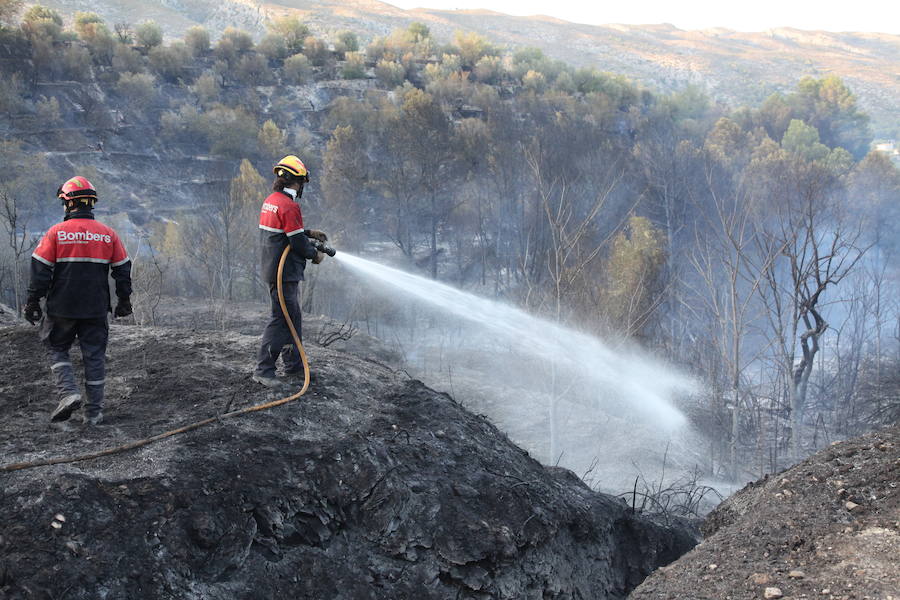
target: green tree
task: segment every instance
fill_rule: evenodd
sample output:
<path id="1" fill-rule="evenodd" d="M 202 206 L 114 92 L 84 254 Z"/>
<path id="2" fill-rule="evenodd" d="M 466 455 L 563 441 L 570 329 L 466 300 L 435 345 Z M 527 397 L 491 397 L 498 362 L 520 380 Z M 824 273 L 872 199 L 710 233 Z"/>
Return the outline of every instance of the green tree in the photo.
<path id="1" fill-rule="evenodd" d="M 497 56 L 500 52 L 484 37 L 472 32 L 467 32 L 457 31 L 454 37 L 454 43 L 459 50 L 462 66 L 470 70 L 473 69 L 480 59 L 486 56 Z"/>
<path id="2" fill-rule="evenodd" d="M 189 50 L 194 58 L 206 55 L 209 51 L 211 47 L 210 40 L 210 36 L 207 30 L 201 26 L 193 26 L 185 32 L 183 40 L 185 45 Z"/>
<path id="3" fill-rule="evenodd" d="M 289 54 L 286 42 L 281 36 L 270 34 L 266 34 L 257 46 L 257 50 L 265 56 L 271 61 L 276 61 L 285 59 Z"/>
<path id="4" fill-rule="evenodd" d="M 329 207 L 326 218 L 329 231 L 356 247 L 361 247 L 365 240 L 365 230 L 364 223 L 365 215 L 364 204 L 359 201 L 364 191 L 367 180 L 366 173 L 368 162 L 365 155 L 365 138 L 348 125 L 336 127 L 326 145 L 322 178 L 322 191 L 326 202 Z"/>
<path id="5" fill-rule="evenodd" d="M 42 96 L 35 104 L 35 113 L 37 120 L 42 128 L 53 128 L 59 125 L 62 121 L 59 102 L 56 97 L 49 97 Z"/>
<path id="6" fill-rule="evenodd" d="M 542 93 L 546 88 L 546 79 L 543 73 L 531 70 L 523 76 L 522 81 L 523 87 L 526 89 L 536 93 Z"/>
<path id="7" fill-rule="evenodd" d="M 80 46 L 72 46 L 65 49 L 62 54 L 61 60 L 64 71 L 67 77 L 76 81 L 86 82 L 93 77 L 91 66 L 92 64 L 92 59 L 88 50 Z"/>
<path id="8" fill-rule="evenodd" d="M 250 52 L 241 57 L 238 61 L 234 69 L 235 75 L 235 80 L 239 83 L 252 86 L 268 85 L 273 81 L 273 77 L 268 65 L 267 61 L 264 56 L 256 52 Z"/>
<path id="9" fill-rule="evenodd" d="M 355 33 L 351 31 L 341 31 L 336 34 L 334 45 L 335 51 L 340 59 L 345 59 L 347 53 L 359 51 L 359 42 Z"/>
<path id="10" fill-rule="evenodd" d="M 806 77 L 799 82 L 796 93 L 789 97 L 788 102 L 793 108 L 794 117 L 802 119 L 818 130 L 823 143 L 831 149 L 840 146 L 845 148 L 858 158 L 862 158 L 868 150 L 871 134 L 869 127 L 869 117 L 858 109 L 855 96 L 839 77 L 832 75 L 821 79 Z"/>
<path id="11" fill-rule="evenodd" d="M 62 31 L 63 19 L 55 10 L 39 5 L 33 5 L 24 14 L 21 25 L 22 30 L 32 43 L 43 41 L 53 42 L 58 41 L 62 38 Z"/>
<path id="12" fill-rule="evenodd" d="M 646 217 L 632 216 L 628 222 L 627 231 L 620 232 L 614 237 L 606 269 L 606 288 L 603 297 L 603 309 L 608 315 L 611 322 L 617 324 L 629 337 L 644 338 L 648 337 L 647 327 L 653 322 L 654 313 L 660 302 L 663 288 L 662 269 L 665 263 L 665 238 Z"/>
<path id="13" fill-rule="evenodd" d="M 106 26 L 100 16 L 95 13 L 85 12 L 76 12 L 74 22 L 74 27 L 80 39 L 87 44 L 94 61 L 98 64 L 106 66 L 111 65 L 114 56 L 116 41 L 112 34 Z"/>
<path id="14" fill-rule="evenodd" d="M 24 106 L 22 76 L 18 73 L 12 73 L 0 88 L 0 113 L 9 116 L 21 110 Z"/>
<path id="15" fill-rule="evenodd" d="M 18 14 L 24 4 L 23 0 L 0 0 L 0 24 L 5 23 L 10 24 Z"/>
<path id="16" fill-rule="evenodd" d="M 235 274 L 242 273 L 247 281 L 248 291 L 259 287 L 257 253 L 253 251 L 258 238 L 252 228 L 246 225 L 253 223 L 257 217 L 260 191 L 265 189 L 265 180 L 245 157 L 241 162 L 237 175 L 231 180 L 226 201 L 219 211 L 220 220 L 222 227 L 212 233 L 222 240 L 221 250 L 222 270 L 226 298 L 232 300 L 235 296 Z"/>
<path id="17" fill-rule="evenodd" d="M 270 119 L 264 122 L 258 133 L 257 140 L 261 155 L 268 160 L 277 160 L 288 153 L 288 142 L 286 133 L 279 128 L 275 122 Z"/>
<path id="18" fill-rule="evenodd" d="M 376 78 L 382 86 L 392 89 L 402 84 L 406 77 L 406 69 L 400 64 L 396 62 L 382 59 L 377 62 L 375 69 L 375 74 Z"/>
<path id="19" fill-rule="evenodd" d="M 231 44 L 235 53 L 240 54 L 246 53 L 253 49 L 254 45 L 252 36 L 246 31 L 232 27 L 226 27 L 221 36 L 219 42 L 220 46 L 223 42 Z"/>
<path id="20" fill-rule="evenodd" d="M 151 49 L 148 57 L 150 66 L 162 79 L 171 83 L 179 83 L 188 76 L 188 67 L 191 62 L 191 54 L 187 47 L 181 42 L 176 41 L 167 46 L 157 46 Z"/>
<path id="21" fill-rule="evenodd" d="M 497 84 L 502 78 L 504 74 L 503 62 L 501 58 L 496 56 L 484 56 L 478 60 L 474 68 L 474 74 L 477 81 L 491 85 Z"/>
<path id="22" fill-rule="evenodd" d="M 116 87 L 117 91 L 129 100 L 129 106 L 140 111 L 146 110 L 156 97 L 156 83 L 155 79 L 152 75 L 144 73 L 133 73 L 125 72 L 120 75 Z"/>
<path id="23" fill-rule="evenodd" d="M 201 127 L 209 143 L 210 153 L 235 158 L 257 151 L 256 143 L 258 131 L 258 125 L 253 115 L 243 108 L 230 108 L 223 106 L 216 106 L 201 115 Z"/>
<path id="24" fill-rule="evenodd" d="M 349 52 L 346 56 L 346 61 L 342 69 L 342 75 L 344 79 L 361 79 L 365 77 L 365 59 L 363 54 L 359 52 Z"/>
<path id="25" fill-rule="evenodd" d="M 326 44 L 321 40 L 312 36 L 305 38 L 303 54 L 305 54 L 312 64 L 316 66 L 324 66 L 331 54 Z"/>
<path id="26" fill-rule="evenodd" d="M 792 119 L 782 139 L 781 146 L 788 152 L 809 161 L 814 160 L 822 160 L 828 156 L 830 149 L 819 141 L 819 131 L 814 127 L 809 125 L 798 119 Z"/>
<path id="27" fill-rule="evenodd" d="M 295 16 L 285 16 L 271 20 L 268 25 L 268 30 L 271 34 L 284 40 L 287 50 L 287 55 L 292 55 L 300 53 L 304 51 L 304 43 L 306 39 L 310 34 L 310 29 Z"/>
<path id="28" fill-rule="evenodd" d="M 97 26 L 105 24 L 103 20 L 97 13 L 89 12 L 79 12 L 74 13 L 74 28 L 79 37 L 84 41 L 91 37 L 95 34 Z"/>
<path id="29" fill-rule="evenodd" d="M 124 43 L 117 43 L 113 50 L 112 64 L 113 70 L 118 73 L 130 72 L 131 73 L 141 73 L 144 69 L 144 57 L 139 53 Z"/>
<path id="30" fill-rule="evenodd" d="M 572 76 L 569 72 L 565 71 L 558 75 L 554 84 L 554 89 L 555 89 L 566 94 L 573 94 L 577 92 L 577 88 L 574 80 Z"/>
<path id="31" fill-rule="evenodd" d="M 856 167 L 850 178 L 850 196 L 862 210 L 869 236 L 887 256 L 897 256 L 900 251 L 900 195 L 900 170 L 885 153 L 874 151 L 868 154 Z"/>
<path id="32" fill-rule="evenodd" d="M 296 54 L 289 57 L 284 61 L 283 74 L 285 83 L 295 85 L 301 85 L 309 81 L 312 76 L 312 66 L 308 58 L 302 54 Z"/>
<path id="33" fill-rule="evenodd" d="M 408 27 L 407 31 L 412 37 L 414 42 L 420 42 L 430 38 L 430 30 L 424 23 L 418 22 L 412 22 Z"/>
<path id="34" fill-rule="evenodd" d="M 191 87 L 191 92 L 197 97 L 198 101 L 201 106 L 206 106 L 210 105 L 218 100 L 221 93 L 221 87 L 215 74 L 207 71 L 200 75 Z"/>
<path id="35" fill-rule="evenodd" d="M 158 24 L 153 21 L 146 21 L 139 24 L 135 29 L 135 37 L 137 44 L 143 48 L 146 53 L 152 49 L 162 44 L 163 38 L 162 30 Z"/>

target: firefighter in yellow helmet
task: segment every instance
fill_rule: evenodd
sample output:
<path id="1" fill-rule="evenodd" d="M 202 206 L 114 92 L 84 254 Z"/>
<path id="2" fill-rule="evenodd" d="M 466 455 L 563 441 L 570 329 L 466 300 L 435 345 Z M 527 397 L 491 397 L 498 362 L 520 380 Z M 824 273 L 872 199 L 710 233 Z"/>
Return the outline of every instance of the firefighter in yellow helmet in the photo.
<path id="1" fill-rule="evenodd" d="M 271 302 L 271 317 L 263 333 L 261 346 L 258 355 L 258 363 L 253 376 L 254 380 L 270 388 L 280 388 L 284 386 L 276 377 L 276 359 L 281 356 L 286 375 L 303 375 L 303 368 L 299 352 L 294 343 L 279 303 L 277 289 L 277 268 L 284 249 L 290 244 L 291 249 L 283 270 L 282 283 L 286 306 L 297 331 L 301 335 L 301 316 L 298 296 L 299 284 L 303 279 L 307 259 L 318 265 L 326 255 L 317 250 L 310 238 L 324 243 L 328 237 L 321 231 L 305 229 L 299 203 L 305 186 L 309 181 L 309 171 L 296 155 L 287 155 L 273 167 L 274 179 L 271 193 L 262 204 L 259 223 L 262 251 L 261 273 L 263 281 L 268 284 Z"/>

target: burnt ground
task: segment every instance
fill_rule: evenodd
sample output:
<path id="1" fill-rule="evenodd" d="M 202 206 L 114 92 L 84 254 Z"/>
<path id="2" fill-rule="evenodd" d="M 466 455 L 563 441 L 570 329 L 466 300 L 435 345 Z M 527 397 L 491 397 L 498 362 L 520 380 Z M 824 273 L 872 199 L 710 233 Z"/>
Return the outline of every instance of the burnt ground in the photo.
<path id="1" fill-rule="evenodd" d="M 703 542 L 679 560 L 651 575 L 629 598 L 636 600 L 668 598 L 715 599 L 802 598 L 853 600 L 900 600 L 900 424 L 878 432 L 835 444 L 778 475 L 751 484 L 724 502 L 706 518 Z"/>
<path id="2" fill-rule="evenodd" d="M 309 393 L 297 402 L 224 421 L 138 449 L 90 461 L 0 473 L 0 598 L 83 599 L 104 598 L 255 599 L 278 598 L 353 599 L 376 598 L 623 598 L 652 570 L 675 559 L 695 543 L 687 531 L 632 514 L 621 500 L 592 491 L 567 470 L 543 467 L 482 417 L 469 413 L 453 399 L 374 361 L 310 344 L 313 380 Z M 276 398 L 249 378 L 258 337 L 240 333 L 111 326 L 105 425 L 86 429 L 76 420 L 51 426 L 48 415 L 54 404 L 47 359 L 31 326 L 0 324 L 0 464 L 87 453 L 115 446 L 221 413 Z"/>

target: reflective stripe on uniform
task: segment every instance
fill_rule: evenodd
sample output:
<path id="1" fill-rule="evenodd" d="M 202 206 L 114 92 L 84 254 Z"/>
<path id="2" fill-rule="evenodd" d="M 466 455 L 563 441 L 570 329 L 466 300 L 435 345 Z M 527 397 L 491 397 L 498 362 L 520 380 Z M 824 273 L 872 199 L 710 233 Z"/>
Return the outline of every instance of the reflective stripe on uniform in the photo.
<path id="1" fill-rule="evenodd" d="M 111 260 L 107 259 L 84 257 L 62 257 L 57 259 L 57 262 L 82 262 L 102 264 L 109 264 Z"/>
<path id="2" fill-rule="evenodd" d="M 57 362 L 50 367 L 52 371 L 53 370 L 64 366 L 70 366 L 73 364 L 70 362 Z"/>
<path id="3" fill-rule="evenodd" d="M 110 264 L 111 267 L 117 267 L 126 263 L 130 261 L 130 257 L 126 256 L 124 260 L 118 261 Z"/>
<path id="4" fill-rule="evenodd" d="M 44 258 L 40 256 L 36 253 L 32 253 L 32 258 L 33 258 L 44 264 L 48 266 L 54 266 L 55 263 Z"/>
<path id="5" fill-rule="evenodd" d="M 101 385 L 105 384 L 105 378 L 102 380 L 86 381 L 85 384 L 94 386 Z"/>
<path id="6" fill-rule="evenodd" d="M 261 224 L 260 223 L 259 228 L 270 232 L 279 233 L 284 233 L 284 230 L 270 227 Z"/>
<path id="7" fill-rule="evenodd" d="M 287 232 L 286 235 L 290 237 L 300 233 L 304 233 L 304 229 L 302 228 L 291 232 Z"/>

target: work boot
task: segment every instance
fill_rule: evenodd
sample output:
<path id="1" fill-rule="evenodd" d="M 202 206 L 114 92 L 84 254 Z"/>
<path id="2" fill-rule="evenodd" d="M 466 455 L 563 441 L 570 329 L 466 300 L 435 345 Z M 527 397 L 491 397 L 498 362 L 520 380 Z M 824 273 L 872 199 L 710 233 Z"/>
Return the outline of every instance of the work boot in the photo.
<path id="1" fill-rule="evenodd" d="M 50 357 L 54 361 L 51 367 L 51 371 L 54 377 L 59 405 L 52 413 L 51 420 L 55 422 L 67 420 L 73 411 L 77 410 L 81 405 L 81 395 L 75 381 L 75 377 L 73 367 L 67 352 L 54 352 Z"/>
<path id="2" fill-rule="evenodd" d="M 298 370 L 285 370 L 284 373 L 285 378 L 290 385 L 302 385 L 305 378 L 305 372 L 302 367 Z M 316 377 L 314 373 L 310 373 L 310 385 L 313 385 L 316 381 Z"/>
<path id="3" fill-rule="evenodd" d="M 98 412 L 91 417 L 87 412 L 82 415 L 82 421 L 84 425 L 89 426 L 96 426 L 102 423 L 104 418 L 102 412 Z"/>
<path id="4" fill-rule="evenodd" d="M 94 425 L 99 424 L 102 420 L 102 413 L 104 397 L 104 391 L 105 387 L 103 383 L 87 383 L 86 388 L 87 400 L 83 417 L 84 423 Z"/>
<path id="5" fill-rule="evenodd" d="M 274 390 L 284 390 L 286 385 L 275 377 L 270 375 L 255 374 L 252 376 L 252 380 L 264 386 Z"/>
<path id="6" fill-rule="evenodd" d="M 77 393 L 64 396 L 60 401 L 57 407 L 51 414 L 51 422 L 59 422 L 68 420 L 73 412 L 81 407 L 81 395 Z"/>

